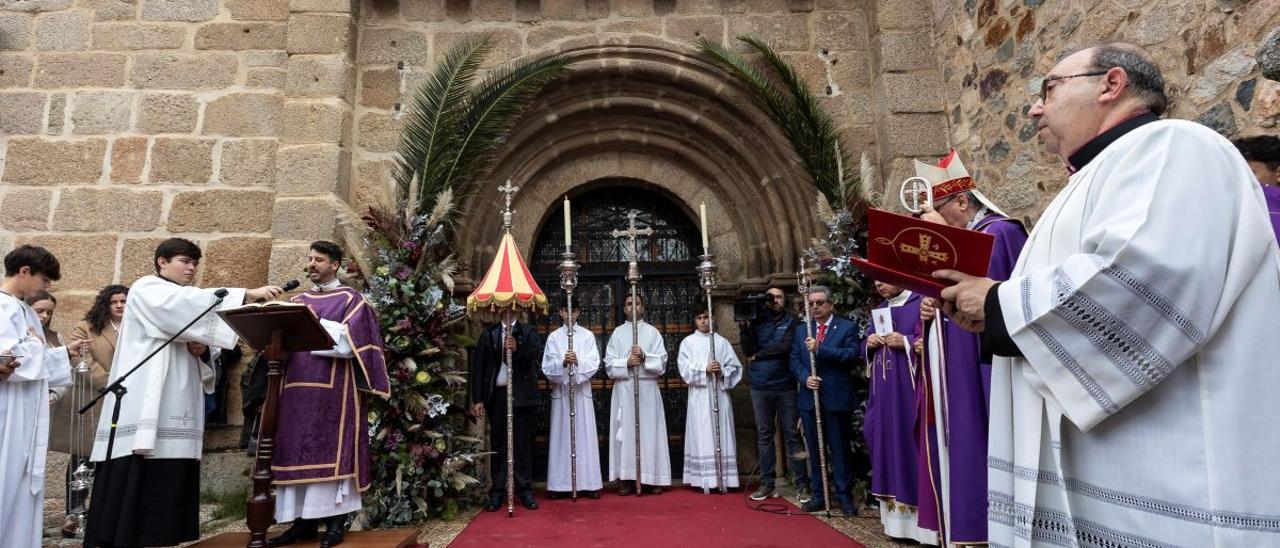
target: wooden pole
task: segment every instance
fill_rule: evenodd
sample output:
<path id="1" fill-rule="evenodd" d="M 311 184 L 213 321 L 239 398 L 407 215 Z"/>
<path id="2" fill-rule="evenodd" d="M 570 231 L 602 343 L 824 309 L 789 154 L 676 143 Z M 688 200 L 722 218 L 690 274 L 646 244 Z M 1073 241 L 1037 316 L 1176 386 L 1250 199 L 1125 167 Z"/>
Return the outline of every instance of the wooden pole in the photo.
<path id="1" fill-rule="evenodd" d="M 252 477 L 253 491 L 249 499 L 246 519 L 250 532 L 250 541 L 247 548 L 267 548 L 266 532 L 274 520 L 275 499 L 271 492 L 272 475 L 271 464 L 273 459 L 277 421 L 278 398 L 281 387 L 285 357 L 282 348 L 283 331 L 273 330 L 271 337 L 271 342 L 264 351 L 267 361 L 267 378 L 268 386 L 262 410 L 257 447 Z"/>

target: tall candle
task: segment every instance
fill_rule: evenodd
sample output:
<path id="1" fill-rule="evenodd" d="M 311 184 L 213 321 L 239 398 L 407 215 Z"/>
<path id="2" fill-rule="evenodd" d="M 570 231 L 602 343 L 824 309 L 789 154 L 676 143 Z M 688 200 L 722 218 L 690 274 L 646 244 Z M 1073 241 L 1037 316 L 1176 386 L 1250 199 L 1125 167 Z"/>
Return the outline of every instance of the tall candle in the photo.
<path id="1" fill-rule="evenodd" d="M 571 245 L 571 222 L 570 203 L 566 196 L 564 199 L 563 208 L 564 230 L 564 240 L 566 253 L 572 252 Z"/>
<path id="2" fill-rule="evenodd" d="M 702 245 L 704 249 L 704 254 L 709 254 L 708 238 L 706 218 L 706 206 L 704 201 L 700 205 L 700 215 L 701 229 Z"/>

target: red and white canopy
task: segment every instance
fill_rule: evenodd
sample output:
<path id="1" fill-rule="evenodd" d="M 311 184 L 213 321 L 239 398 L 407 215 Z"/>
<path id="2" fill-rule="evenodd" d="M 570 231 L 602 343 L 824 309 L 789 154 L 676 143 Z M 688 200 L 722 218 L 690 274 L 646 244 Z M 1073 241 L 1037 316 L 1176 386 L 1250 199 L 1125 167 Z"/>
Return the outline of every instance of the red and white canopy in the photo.
<path id="1" fill-rule="evenodd" d="M 512 236 L 509 232 L 503 234 L 496 255 L 485 276 L 467 299 L 468 312 L 486 311 L 495 313 L 504 309 L 517 309 L 522 308 L 546 313 L 548 304 L 547 298 L 530 273 L 520 254 Z"/>

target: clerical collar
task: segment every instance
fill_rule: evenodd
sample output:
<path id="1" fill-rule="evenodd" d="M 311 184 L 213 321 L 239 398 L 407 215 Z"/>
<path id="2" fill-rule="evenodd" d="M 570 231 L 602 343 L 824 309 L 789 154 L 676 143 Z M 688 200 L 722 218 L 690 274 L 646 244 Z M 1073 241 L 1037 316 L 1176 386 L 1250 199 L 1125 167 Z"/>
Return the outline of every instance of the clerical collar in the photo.
<path id="1" fill-rule="evenodd" d="M 979 209 L 973 218 L 968 224 L 966 228 L 970 229 L 974 229 L 989 213 L 988 208 L 984 206 Z"/>
<path id="2" fill-rule="evenodd" d="M 328 282 L 317 284 L 313 287 L 313 291 L 321 292 L 330 290 L 335 289 L 341 286 L 341 280 L 336 277 Z"/>
<path id="3" fill-rule="evenodd" d="M 182 285 L 177 282 L 166 277 L 161 274 L 157 273 L 156 276 L 162 280 L 181 286 Z"/>
<path id="4" fill-rule="evenodd" d="M 1160 117 L 1149 111 L 1134 116 L 1103 132 L 1081 147 L 1068 157 L 1068 171 L 1073 174 L 1083 168 L 1112 143 L 1131 131 L 1149 123 L 1158 121 Z"/>
<path id="5" fill-rule="evenodd" d="M 900 306 L 908 300 L 912 296 L 912 292 L 908 290 L 903 290 L 897 295 L 888 299 L 889 306 Z"/>

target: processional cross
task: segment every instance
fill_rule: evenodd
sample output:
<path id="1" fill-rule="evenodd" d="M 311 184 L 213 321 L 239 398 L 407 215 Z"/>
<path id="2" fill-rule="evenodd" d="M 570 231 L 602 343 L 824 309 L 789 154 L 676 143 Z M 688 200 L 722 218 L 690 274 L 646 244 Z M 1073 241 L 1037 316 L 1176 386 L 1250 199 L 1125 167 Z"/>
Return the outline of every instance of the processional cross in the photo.
<path id="1" fill-rule="evenodd" d="M 629 226 L 627 230 L 612 230 L 612 236 L 616 238 L 628 238 L 630 251 L 627 279 L 630 285 L 632 341 L 632 349 L 638 346 L 637 286 L 641 278 L 638 266 L 638 253 L 636 243 L 637 236 L 651 236 L 654 232 L 653 228 L 636 229 L 636 222 L 637 213 L 633 211 L 628 214 Z M 635 483 L 636 495 L 640 496 L 643 490 L 640 441 L 641 443 L 639 377 L 638 371 L 633 367 L 629 367 L 632 387 L 635 449 L 635 470 L 636 474 Z"/>
<path id="2" fill-rule="evenodd" d="M 642 229 L 637 229 L 635 224 L 637 216 L 636 212 L 632 211 L 627 215 L 629 222 L 629 228 L 626 230 L 613 230 L 611 234 L 616 238 L 625 238 L 629 239 L 629 248 L 630 258 L 629 262 L 634 266 L 638 259 L 638 253 L 636 241 L 637 236 L 651 236 L 655 232 L 650 226 Z"/>
<path id="3" fill-rule="evenodd" d="M 519 187 L 513 185 L 509 178 L 504 185 L 497 188 L 497 190 L 505 195 L 505 204 L 503 212 L 503 231 L 510 231 L 512 224 L 512 216 L 514 212 L 511 209 L 512 196 L 519 190 Z"/>

